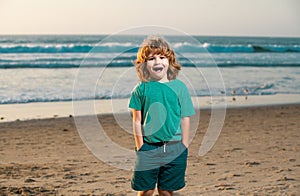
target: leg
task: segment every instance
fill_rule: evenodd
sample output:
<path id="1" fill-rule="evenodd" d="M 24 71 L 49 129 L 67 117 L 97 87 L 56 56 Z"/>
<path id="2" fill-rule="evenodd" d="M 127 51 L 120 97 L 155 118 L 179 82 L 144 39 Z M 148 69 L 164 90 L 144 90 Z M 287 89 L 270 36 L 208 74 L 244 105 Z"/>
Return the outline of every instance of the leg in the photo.
<path id="1" fill-rule="evenodd" d="M 144 191 L 140 191 L 138 192 L 138 196 L 152 196 L 154 192 L 155 189 L 151 189 L 151 190 Z"/>
<path id="2" fill-rule="evenodd" d="M 173 144 L 167 145 L 167 148 L 165 157 L 165 164 L 161 166 L 158 179 L 157 187 L 160 191 L 161 195 L 173 195 L 172 191 L 176 191 L 183 188 L 185 185 L 185 173 L 187 165 L 187 159 L 188 151 L 186 147 L 181 143 L 177 143 L 179 144 Z M 170 162 L 167 161 L 172 161 Z"/>
<path id="3" fill-rule="evenodd" d="M 159 195 L 160 196 L 173 196 L 173 191 L 170 191 L 158 189 Z"/>
<path id="4" fill-rule="evenodd" d="M 155 150 L 158 146 L 151 146 L 150 144 L 144 143 L 140 149 L 138 150 L 136 159 L 136 163 L 131 184 L 132 189 L 138 191 L 138 196 L 152 196 L 154 193 L 156 186 L 158 176 L 159 172 L 159 166 L 160 166 L 158 162 L 155 158 L 157 153 Z"/>

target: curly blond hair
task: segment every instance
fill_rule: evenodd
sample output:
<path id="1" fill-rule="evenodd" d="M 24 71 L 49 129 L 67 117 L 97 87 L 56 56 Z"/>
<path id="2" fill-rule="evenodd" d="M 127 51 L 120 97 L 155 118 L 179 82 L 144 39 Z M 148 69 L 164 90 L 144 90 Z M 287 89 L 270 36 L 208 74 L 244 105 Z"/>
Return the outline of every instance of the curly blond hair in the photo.
<path id="1" fill-rule="evenodd" d="M 136 69 L 139 80 L 144 82 L 148 82 L 150 79 L 150 75 L 147 69 L 146 68 L 147 59 L 150 54 L 155 55 L 159 54 L 164 56 L 168 59 L 169 63 L 169 68 L 167 72 L 168 81 L 169 80 L 175 80 L 178 74 L 181 69 L 181 65 L 179 64 L 178 63 L 176 58 L 175 53 L 166 40 L 165 40 L 161 37 L 151 36 L 144 40 L 144 41 L 139 49 L 137 54 L 137 58 L 134 64 L 135 64 Z"/>

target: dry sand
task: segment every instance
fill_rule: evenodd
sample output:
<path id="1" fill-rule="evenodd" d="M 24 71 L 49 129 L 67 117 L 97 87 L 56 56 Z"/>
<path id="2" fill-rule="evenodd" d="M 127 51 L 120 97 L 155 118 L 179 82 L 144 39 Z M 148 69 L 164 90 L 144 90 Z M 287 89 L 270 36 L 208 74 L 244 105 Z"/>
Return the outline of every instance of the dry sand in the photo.
<path id="1" fill-rule="evenodd" d="M 300 105 L 286 105 L 284 106 L 272 106 L 228 109 L 224 125 L 221 134 L 212 150 L 204 156 L 198 156 L 198 150 L 205 132 L 209 123 L 210 115 L 210 110 L 201 110 L 201 116 L 200 125 L 189 149 L 188 165 L 186 178 L 187 186 L 174 195 L 300 195 Z M 130 187 L 130 183 L 132 172 L 115 168 L 97 159 L 85 146 L 79 136 L 72 117 L 65 118 L 54 118 L 39 120 L 4 122 L 0 123 L 0 195 L 108 195 L 137 195 Z M 100 115 L 99 118 L 109 137 L 120 145 L 129 149 L 133 149 L 134 143 L 133 137 L 118 126 L 112 115 Z"/>

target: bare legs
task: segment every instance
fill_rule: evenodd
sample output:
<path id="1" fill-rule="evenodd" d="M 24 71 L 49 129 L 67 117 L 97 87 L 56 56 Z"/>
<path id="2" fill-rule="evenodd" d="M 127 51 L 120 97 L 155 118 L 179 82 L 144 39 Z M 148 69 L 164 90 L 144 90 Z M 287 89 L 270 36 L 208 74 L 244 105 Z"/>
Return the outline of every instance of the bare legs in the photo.
<path id="1" fill-rule="evenodd" d="M 158 188 L 159 196 L 173 196 L 173 192 L 172 191 L 168 191 L 159 189 Z"/>
<path id="2" fill-rule="evenodd" d="M 154 189 L 150 190 L 144 191 L 139 191 L 138 194 L 138 196 L 152 196 L 154 192 Z"/>
<path id="3" fill-rule="evenodd" d="M 152 196 L 154 192 L 154 189 L 151 190 L 143 191 L 138 192 L 138 196 Z M 158 189 L 159 196 L 173 196 L 173 192 L 171 191 L 169 191 Z"/>

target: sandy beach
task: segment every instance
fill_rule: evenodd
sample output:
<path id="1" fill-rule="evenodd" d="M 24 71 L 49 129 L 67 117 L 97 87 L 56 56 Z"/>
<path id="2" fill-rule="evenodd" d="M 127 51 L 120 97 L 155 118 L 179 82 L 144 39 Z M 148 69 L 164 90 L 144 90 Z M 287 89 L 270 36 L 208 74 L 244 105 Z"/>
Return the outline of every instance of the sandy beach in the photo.
<path id="1" fill-rule="evenodd" d="M 47 118 L 53 118 L 73 116 L 82 116 L 99 114 L 123 113 L 128 112 L 128 99 L 106 99 L 102 100 L 94 100 L 59 102 L 39 102 L 15 104 L 0 104 L 0 122 L 8 122 L 18 120 L 42 119 Z M 202 109 L 210 109 L 213 103 L 216 107 L 220 106 L 230 108 L 235 108 L 259 106 L 281 105 L 290 104 L 296 104 L 300 103 L 300 94 L 277 94 L 275 95 L 266 95 L 262 96 L 258 95 L 253 95 L 245 97 L 245 95 L 229 96 L 222 96 L 214 98 L 209 96 L 199 97 L 193 97 L 193 102 L 195 107 L 199 107 Z M 224 98 L 224 100 L 219 100 Z"/>
<path id="2" fill-rule="evenodd" d="M 300 191 L 300 144 L 299 140 L 300 134 L 300 104 L 234 108 L 228 109 L 223 129 L 216 143 L 209 153 L 204 156 L 199 156 L 198 151 L 205 132 L 208 126 L 211 110 L 201 110 L 200 124 L 189 148 L 188 168 L 186 178 L 187 186 L 174 195 L 297 195 Z M 133 195 L 137 195 L 130 187 L 131 171 L 122 170 L 114 167 L 98 159 L 89 151 L 80 138 L 76 129 L 74 118 L 70 117 L 39 119 L 23 121 L 4 122 L 0 123 L 0 195 Z M 123 130 L 115 121 L 113 115 L 102 114 L 98 117 L 108 136 L 115 142 L 129 150 L 133 149 L 134 143 L 132 135 Z"/>

